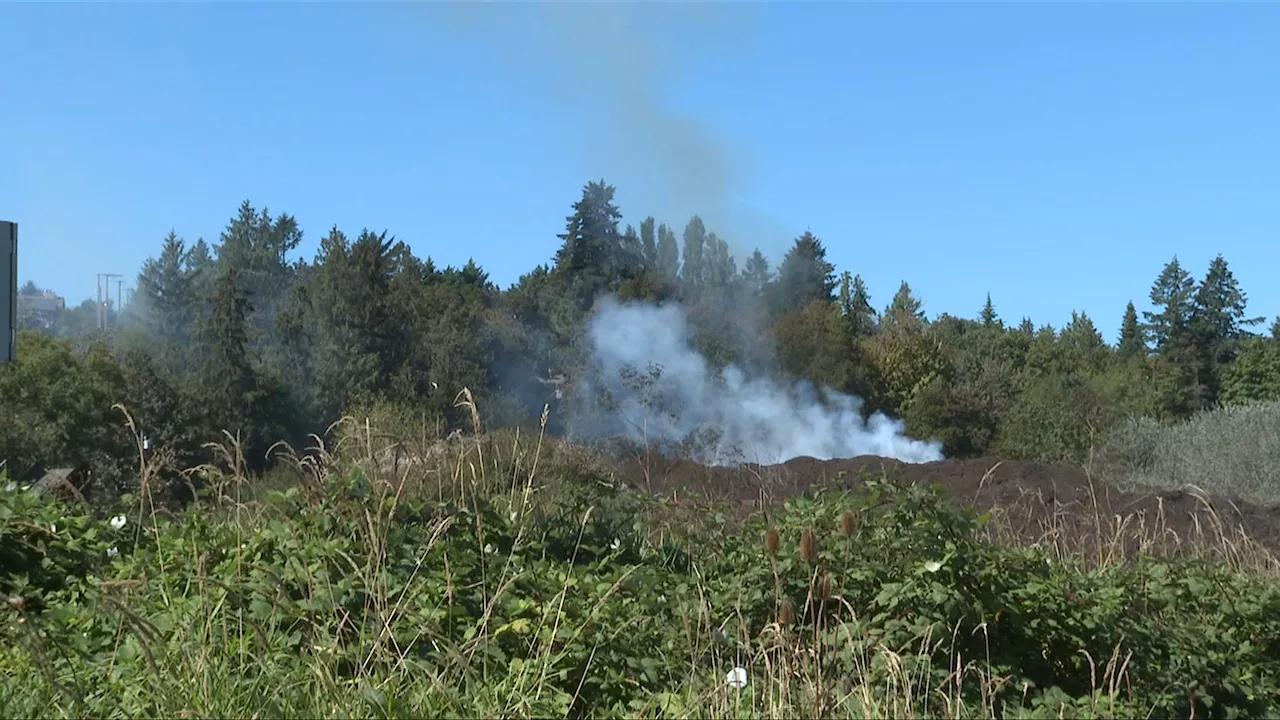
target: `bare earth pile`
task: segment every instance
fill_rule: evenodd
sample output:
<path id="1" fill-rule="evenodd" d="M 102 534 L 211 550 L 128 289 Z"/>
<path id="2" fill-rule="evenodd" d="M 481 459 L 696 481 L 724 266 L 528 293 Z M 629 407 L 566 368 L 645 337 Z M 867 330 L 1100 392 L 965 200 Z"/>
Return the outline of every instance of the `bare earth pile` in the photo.
<path id="1" fill-rule="evenodd" d="M 818 485 L 853 489 L 865 478 L 886 476 L 901 483 L 940 484 L 957 505 L 991 513 L 999 520 L 1000 532 L 1024 543 L 1049 542 L 1060 548 L 1127 555 L 1159 545 L 1182 546 L 1187 542 L 1234 543 L 1246 536 L 1273 551 L 1280 551 L 1280 508 L 1268 509 L 1220 497 L 1206 498 L 1192 492 L 1136 493 L 1119 491 L 1076 466 L 985 458 L 913 464 L 872 456 L 824 461 L 803 456 L 773 467 L 749 464 L 732 467 L 712 467 L 685 460 L 654 456 L 621 462 L 618 468 L 622 481 L 638 489 L 680 500 L 682 496 L 726 501 L 748 511 L 786 500 Z"/>

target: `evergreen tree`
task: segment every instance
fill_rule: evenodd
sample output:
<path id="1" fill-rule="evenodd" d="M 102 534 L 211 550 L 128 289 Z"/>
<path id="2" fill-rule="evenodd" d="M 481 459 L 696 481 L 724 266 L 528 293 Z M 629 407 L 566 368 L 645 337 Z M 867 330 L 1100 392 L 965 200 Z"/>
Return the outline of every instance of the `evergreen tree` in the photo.
<path id="1" fill-rule="evenodd" d="M 876 322 L 876 312 L 870 303 L 869 295 L 864 282 L 860 276 L 854 276 L 851 272 L 846 270 L 841 274 L 840 295 L 840 306 L 847 323 L 852 338 L 868 337 L 874 331 Z"/>
<path id="2" fill-rule="evenodd" d="M 1101 334 L 1087 313 L 1072 311 L 1072 317 L 1070 322 L 1063 330 L 1059 337 L 1059 341 L 1076 348 L 1092 353 L 1106 346 Z"/>
<path id="3" fill-rule="evenodd" d="M 622 247 L 618 225 L 621 213 L 613 201 L 615 188 L 602 181 L 587 183 L 583 190 L 582 198 L 573 205 L 574 213 L 566 218 L 566 232 L 560 235 L 562 244 L 556 255 L 556 269 L 567 281 L 576 304 L 582 310 L 588 309 L 597 296 L 611 289 L 627 269 L 623 267 Z"/>
<path id="4" fill-rule="evenodd" d="M 1247 298 L 1222 255 L 1217 255 L 1211 264 L 1195 295 L 1192 307 L 1191 322 L 1198 341 L 1216 344 L 1238 341 L 1251 334 L 1244 328 L 1262 323 L 1263 317 L 1246 317 Z"/>
<path id="5" fill-rule="evenodd" d="M 1123 319 L 1117 349 L 1118 356 L 1122 359 L 1145 356 L 1147 348 L 1143 341 L 1141 328 L 1139 324 L 1137 312 L 1134 304 L 1131 300 L 1127 305 Z"/>
<path id="6" fill-rule="evenodd" d="M 980 314 L 980 321 L 984 327 L 993 328 L 1002 325 L 994 308 L 990 293 L 988 293 L 983 307 Z"/>
<path id="7" fill-rule="evenodd" d="M 835 300 L 836 279 L 834 266 L 826 260 L 826 250 L 821 240 L 809 230 L 795 240 L 792 247 L 783 258 L 774 287 L 773 312 L 777 314 L 800 309 L 815 300 L 830 302 Z"/>
<path id="8" fill-rule="evenodd" d="M 35 281 L 27 280 L 21 287 L 18 292 L 19 295 L 26 296 L 38 296 L 42 294 L 42 290 L 33 282 Z"/>
<path id="9" fill-rule="evenodd" d="M 163 242 L 160 254 L 157 258 L 148 258 L 137 276 L 134 302 L 142 316 L 144 328 L 162 358 L 162 366 L 170 372 L 181 373 L 186 369 L 194 322 L 197 316 L 198 298 L 194 284 L 194 275 L 189 266 L 191 253 L 175 232 L 171 231 Z"/>
<path id="10" fill-rule="evenodd" d="M 1153 344 L 1158 355 L 1178 362 L 1190 345 L 1190 325 L 1196 289 L 1195 282 L 1175 256 L 1164 268 L 1152 287 L 1150 295 L 1151 302 L 1158 312 L 1144 311 L 1148 338 Z"/>
<path id="11" fill-rule="evenodd" d="M 210 298 L 211 314 L 201 323 L 200 342 L 202 359 L 196 396 L 204 415 L 206 437 L 216 437 L 221 430 L 239 434 L 247 463 L 260 468 L 265 460 L 262 455 L 268 445 L 284 436 L 281 426 L 272 422 L 274 413 L 288 414 L 288 405 L 261 381 L 250 360 L 251 327 L 249 321 L 253 306 L 240 286 L 240 272 L 233 266 L 225 269 L 216 281 Z"/>
<path id="12" fill-rule="evenodd" d="M 1271 339 L 1276 340 L 1280 340 L 1280 316 L 1277 316 L 1270 327 L 1269 331 Z"/>
<path id="13" fill-rule="evenodd" d="M 211 269 L 205 282 L 212 286 L 230 266 L 238 272 L 237 286 L 251 301 L 252 311 L 249 316 L 252 349 L 268 355 L 274 353 L 276 319 L 288 299 L 295 276 L 296 267 L 288 257 L 299 245 L 304 237 L 294 217 L 283 213 L 273 218 L 265 207 L 258 212 L 246 199 L 241 205 L 236 215 L 227 225 L 213 249 L 216 257 L 216 269 Z"/>
<path id="14" fill-rule="evenodd" d="M 906 327 L 923 325 L 925 318 L 925 314 L 922 310 L 922 302 L 915 298 L 907 281 L 903 280 L 889 305 L 884 312 L 884 322 L 897 326 Z"/>
<path id="15" fill-rule="evenodd" d="M 240 271 L 230 266 L 217 280 L 210 300 L 212 307 L 211 319 L 204 329 L 207 354 L 205 358 L 206 380 L 221 391 L 217 395 L 229 404 L 234 404 L 234 399 L 245 396 L 254 390 L 253 374 L 248 355 L 250 337 L 247 319 L 253 308 L 251 303 L 240 287 Z"/>
<path id="16" fill-rule="evenodd" d="M 854 316 L 859 319 L 855 325 L 857 333 L 868 334 L 875 326 L 877 313 L 875 308 L 871 306 L 871 293 L 867 291 L 867 283 L 863 280 L 861 275 L 853 275 L 853 299 L 852 308 Z"/>
<path id="17" fill-rule="evenodd" d="M 184 268 L 190 278 L 192 295 L 197 298 L 206 298 L 213 293 L 213 286 L 217 276 L 216 261 L 213 256 L 211 247 L 203 238 L 199 238 L 189 249 L 185 263 Z"/>
<path id="18" fill-rule="evenodd" d="M 760 293 L 767 287 L 773 277 L 768 259 L 757 248 L 746 262 L 742 272 L 744 285 L 753 293 Z"/>
<path id="19" fill-rule="evenodd" d="M 1200 402 L 1203 408 L 1217 404 L 1223 371 L 1235 358 L 1241 340 L 1251 335 L 1244 327 L 1260 324 L 1265 319 L 1246 317 L 1247 298 L 1223 257 L 1218 254 L 1211 264 L 1195 295 L 1189 323 L 1197 385 L 1201 388 Z"/>

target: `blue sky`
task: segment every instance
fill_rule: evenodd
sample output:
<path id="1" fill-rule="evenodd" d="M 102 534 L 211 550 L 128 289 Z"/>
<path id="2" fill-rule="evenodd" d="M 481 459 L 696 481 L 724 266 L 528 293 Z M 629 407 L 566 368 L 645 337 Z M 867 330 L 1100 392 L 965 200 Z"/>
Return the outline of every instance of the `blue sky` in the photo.
<path id="1" fill-rule="evenodd" d="M 1061 325 L 1075 308 L 1088 312 L 1111 341 L 1127 300 L 1144 305 L 1151 282 L 1174 253 L 1199 277 L 1215 253 L 1225 254 L 1258 314 L 1280 315 L 1280 92 L 1280 4 L 589 4 L 453 6 L 417 4 L 6 4 L 0 5 L 5 41 L 0 67 L 0 217 L 21 223 L 20 275 L 78 301 L 94 295 L 96 272 L 122 272 L 130 281 L 167 232 L 214 241 L 242 200 L 297 216 L 306 234 L 305 257 L 329 228 L 387 230 L 439 264 L 461 264 L 473 255 L 503 287 L 554 253 L 565 218 L 585 181 L 602 177 L 616 186 L 626 221 L 652 214 L 680 230 L 695 211 L 742 252 L 758 246 L 775 259 L 807 227 L 823 238 L 835 265 L 864 275 L 879 308 L 906 278 L 932 313 L 975 315 L 989 291 L 1004 317 Z"/>

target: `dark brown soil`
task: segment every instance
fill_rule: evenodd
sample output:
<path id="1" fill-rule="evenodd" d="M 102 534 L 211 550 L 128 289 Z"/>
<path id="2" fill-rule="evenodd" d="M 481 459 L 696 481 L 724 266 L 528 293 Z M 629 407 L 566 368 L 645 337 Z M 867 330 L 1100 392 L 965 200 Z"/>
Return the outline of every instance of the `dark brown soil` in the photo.
<path id="1" fill-rule="evenodd" d="M 745 512 L 779 502 L 820 484 L 852 489 L 865 477 L 888 477 L 902 483 L 940 484 L 958 506 L 993 512 L 995 531 L 1021 543 L 1055 544 L 1063 550 L 1129 554 L 1159 546 L 1183 545 L 1178 540 L 1200 540 L 1221 547 L 1223 535 L 1238 547 L 1243 534 L 1273 550 L 1280 551 L 1280 508 L 1268 509 L 1224 498 L 1204 500 L 1188 492 L 1124 493 L 1092 477 L 1079 466 L 998 460 L 989 458 L 910 464 L 873 456 L 825 461 L 803 456 L 775 466 L 708 467 L 688 460 L 674 460 L 652 456 L 646 469 L 644 459 L 623 462 L 618 469 L 623 480 L 633 487 L 677 500 L 701 498 L 727 501 Z"/>

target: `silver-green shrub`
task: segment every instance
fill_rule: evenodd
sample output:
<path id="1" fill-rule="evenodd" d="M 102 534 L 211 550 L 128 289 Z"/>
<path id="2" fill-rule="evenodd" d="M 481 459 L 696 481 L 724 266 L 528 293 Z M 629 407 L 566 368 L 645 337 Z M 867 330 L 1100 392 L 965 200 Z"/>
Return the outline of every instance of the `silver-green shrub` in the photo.
<path id="1" fill-rule="evenodd" d="M 1280 400 L 1240 404 L 1204 412 L 1184 423 L 1167 426 L 1149 418 L 1132 419 L 1118 425 L 1105 437 L 1101 454 L 1112 480 L 1128 487 L 1176 489 L 1192 485 L 1214 494 L 1233 496 L 1256 503 L 1270 505 L 1280 503 Z"/>

